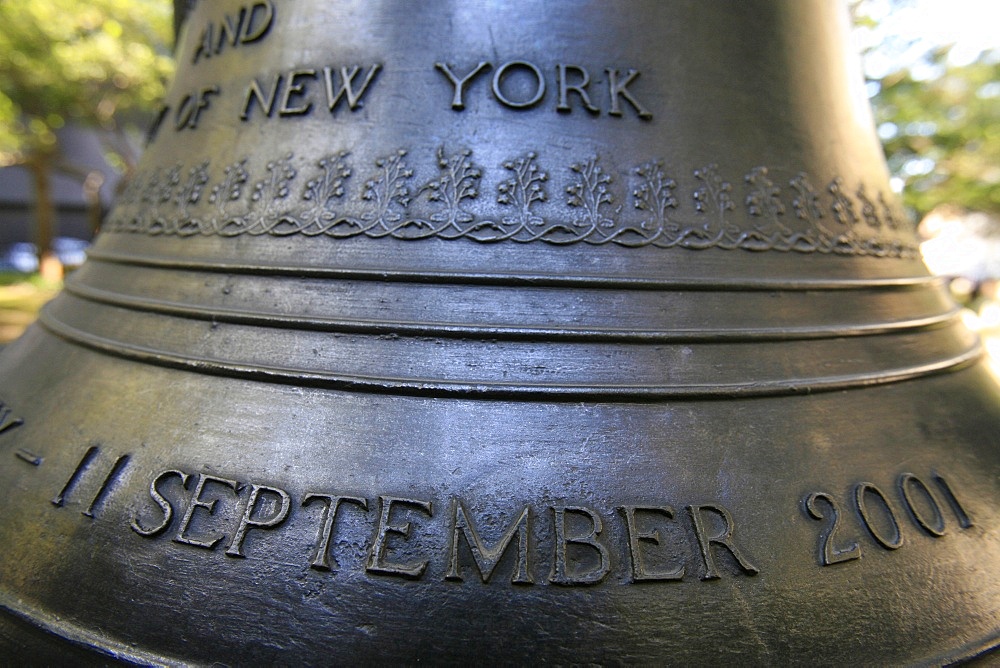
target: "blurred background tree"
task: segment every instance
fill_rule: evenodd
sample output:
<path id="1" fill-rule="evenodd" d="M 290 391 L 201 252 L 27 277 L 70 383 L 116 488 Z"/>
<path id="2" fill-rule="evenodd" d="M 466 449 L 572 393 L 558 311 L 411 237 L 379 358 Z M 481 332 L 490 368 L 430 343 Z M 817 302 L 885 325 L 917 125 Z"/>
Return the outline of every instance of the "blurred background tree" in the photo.
<path id="1" fill-rule="evenodd" d="M 51 177 L 55 170 L 73 173 L 76 167 L 66 162 L 60 150 L 58 132 L 67 123 L 100 130 L 109 162 L 127 175 L 137 161 L 134 137 L 140 125 L 147 125 L 150 112 L 161 99 L 173 67 L 170 51 L 173 39 L 171 2 L 155 0 L 0 0 L 0 166 L 21 165 L 31 173 L 35 191 L 35 241 L 43 268 L 48 265 L 55 215 L 51 194 Z"/>
<path id="2" fill-rule="evenodd" d="M 949 278 L 953 294 L 966 308 L 965 321 L 982 335 L 985 343 L 1000 367 L 1000 112 L 1000 3 L 995 0 L 851 0 L 856 37 L 863 56 L 868 89 L 873 104 L 878 134 L 884 145 L 892 177 L 891 182 L 919 223 L 924 259 L 932 271 Z"/>
<path id="3" fill-rule="evenodd" d="M 851 5 L 880 137 L 884 145 L 895 189 L 902 192 L 905 202 L 920 219 L 943 203 L 1000 217 L 1000 39 L 996 38 L 1000 4 L 992 0 L 854 0 Z"/>
<path id="4" fill-rule="evenodd" d="M 1000 215 L 1000 51 L 985 52 L 972 63 L 959 66 L 947 64 L 948 47 L 928 53 L 927 63 L 941 74 L 929 80 L 916 79 L 911 69 L 905 68 L 882 79 L 875 101 L 879 133 L 884 145 L 893 175 L 903 181 L 903 193 L 906 202 L 921 218 L 942 203 L 951 203 L 973 210 Z"/>

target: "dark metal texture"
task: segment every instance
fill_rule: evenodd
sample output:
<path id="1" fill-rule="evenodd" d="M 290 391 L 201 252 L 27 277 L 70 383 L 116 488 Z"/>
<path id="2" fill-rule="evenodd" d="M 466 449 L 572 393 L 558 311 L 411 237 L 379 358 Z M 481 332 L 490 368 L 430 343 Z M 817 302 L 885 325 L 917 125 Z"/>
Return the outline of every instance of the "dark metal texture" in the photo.
<path id="1" fill-rule="evenodd" d="M 859 79 L 845 51 L 846 19 L 837 3 L 808 0 L 627 2 L 247 2 L 200 2 L 191 9 L 178 49 L 180 67 L 138 177 L 119 202 L 88 260 L 28 334 L 0 356 L 0 642 L 9 656 L 39 660 L 328 664 L 371 662 L 874 664 L 942 663 L 977 656 L 1000 643 L 1000 404 L 995 377 L 940 283 L 921 265 L 914 231 L 892 197 Z"/>

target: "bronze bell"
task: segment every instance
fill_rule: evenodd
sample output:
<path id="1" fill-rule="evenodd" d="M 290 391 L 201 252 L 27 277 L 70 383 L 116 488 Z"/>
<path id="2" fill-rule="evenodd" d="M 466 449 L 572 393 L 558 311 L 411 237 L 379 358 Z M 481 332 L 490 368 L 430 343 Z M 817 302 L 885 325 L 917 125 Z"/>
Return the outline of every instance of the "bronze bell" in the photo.
<path id="1" fill-rule="evenodd" d="M 944 286 L 920 261 L 915 231 L 896 203 L 845 37 L 848 22 L 838 2 L 814 0 L 589 2 L 487 1 L 404 3 L 232 0 L 196 3 L 182 29 L 178 73 L 137 178 L 118 203 L 88 260 L 30 331 L 0 357 L 0 598 L 4 655 L 37 661 L 248 664 L 447 663 L 905 664 L 954 662 L 985 654 L 1000 644 L 1000 396 L 976 337 L 964 328 Z"/>

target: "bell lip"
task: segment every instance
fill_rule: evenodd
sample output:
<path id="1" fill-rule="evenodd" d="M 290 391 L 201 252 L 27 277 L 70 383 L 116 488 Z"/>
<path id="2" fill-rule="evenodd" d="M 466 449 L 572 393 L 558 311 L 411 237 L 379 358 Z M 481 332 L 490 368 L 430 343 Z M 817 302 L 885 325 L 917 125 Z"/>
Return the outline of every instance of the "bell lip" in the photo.
<path id="1" fill-rule="evenodd" d="M 0 626 L 6 625 L 2 616 L 10 616 L 26 625 L 33 631 L 54 638 L 56 642 L 63 643 L 118 661 L 128 662 L 137 665 L 174 666 L 186 666 L 192 663 L 180 659 L 141 650 L 132 645 L 114 639 L 78 624 L 62 619 L 43 610 L 25 604 L 23 600 L 15 598 L 0 590 Z"/>
<path id="2" fill-rule="evenodd" d="M 24 623 L 36 631 L 82 649 L 120 661 L 124 661 L 142 665 L 181 666 L 191 665 L 191 662 L 165 655 L 143 651 L 131 645 L 98 633 L 79 624 L 66 621 L 36 608 L 26 605 L 23 600 L 15 599 L 0 590 L 0 614 L 6 614 Z M 959 664 L 983 657 L 1000 649 L 1000 628 L 983 639 L 973 640 L 958 648 L 917 661 L 912 665 L 950 665 Z"/>

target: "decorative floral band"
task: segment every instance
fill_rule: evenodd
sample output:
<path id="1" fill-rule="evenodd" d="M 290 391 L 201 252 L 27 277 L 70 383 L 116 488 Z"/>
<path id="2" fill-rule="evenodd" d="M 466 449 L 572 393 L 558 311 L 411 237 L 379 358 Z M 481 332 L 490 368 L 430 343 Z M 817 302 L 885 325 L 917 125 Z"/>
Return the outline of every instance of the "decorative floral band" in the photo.
<path id="1" fill-rule="evenodd" d="M 469 148 L 449 154 L 442 146 L 436 153 L 437 174 L 423 182 L 417 178 L 404 149 L 376 159 L 368 178 L 360 184 L 360 201 L 346 197 L 354 171 L 346 151 L 328 155 L 310 167 L 296 166 L 292 153 L 254 169 L 246 157 L 214 172 L 208 160 L 191 167 L 158 168 L 131 181 L 106 227 L 110 232 L 181 236 L 309 236 L 413 239 L 466 239 L 478 242 L 543 242 L 559 245 L 574 244 L 735 249 L 911 258 L 918 253 L 913 230 L 880 192 L 872 197 L 861 183 L 851 195 L 843 179 L 835 176 L 821 192 L 804 172 L 789 180 L 787 194 L 771 180 L 767 167 L 757 166 L 744 175 L 741 197 L 713 164 L 692 171 L 697 184 L 689 195 L 694 210 L 682 216 L 679 184 L 665 172 L 662 159 L 645 163 L 630 169 L 630 205 L 597 155 L 571 165 L 558 188 L 533 151 L 502 163 L 503 174 L 492 195 L 504 215 L 488 217 L 475 214 L 472 202 L 484 197 L 484 169 L 474 162 Z M 542 216 L 539 206 L 556 199 L 555 192 L 564 199 L 564 217 Z M 737 206 L 745 207 L 746 215 L 736 215 Z M 344 213 L 345 206 L 358 212 Z"/>

